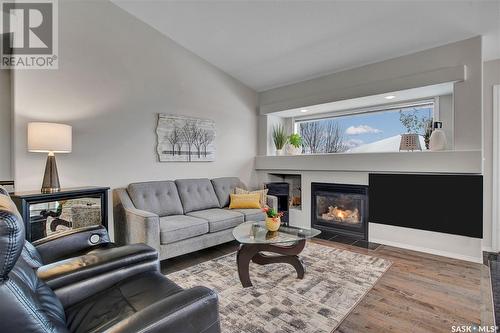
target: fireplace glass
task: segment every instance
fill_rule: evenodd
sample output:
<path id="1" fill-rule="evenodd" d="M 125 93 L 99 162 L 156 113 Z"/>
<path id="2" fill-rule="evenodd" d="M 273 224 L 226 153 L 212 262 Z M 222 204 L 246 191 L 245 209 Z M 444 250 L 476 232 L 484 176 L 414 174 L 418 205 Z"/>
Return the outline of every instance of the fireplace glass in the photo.
<path id="1" fill-rule="evenodd" d="M 317 220 L 320 220 L 324 223 L 329 223 L 354 227 L 361 226 L 361 215 L 364 199 L 362 195 L 356 194 L 342 194 L 334 193 L 336 194 L 320 195 L 316 195 L 316 208 Z"/>
<path id="2" fill-rule="evenodd" d="M 368 202 L 367 190 L 367 186 L 347 184 L 317 183 L 312 183 L 312 227 L 317 228 L 323 231 L 325 235 L 342 235 L 357 239 L 368 240 L 367 206 Z"/>

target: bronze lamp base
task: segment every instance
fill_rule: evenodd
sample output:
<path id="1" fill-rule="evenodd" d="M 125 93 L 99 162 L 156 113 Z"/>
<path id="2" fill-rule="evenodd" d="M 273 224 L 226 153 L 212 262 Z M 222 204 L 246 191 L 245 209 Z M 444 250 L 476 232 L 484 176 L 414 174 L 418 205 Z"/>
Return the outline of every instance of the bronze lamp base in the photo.
<path id="1" fill-rule="evenodd" d="M 53 153 L 49 153 L 46 164 L 44 176 L 42 184 L 41 193 L 52 193 L 60 191 L 60 185 L 55 157 Z"/>

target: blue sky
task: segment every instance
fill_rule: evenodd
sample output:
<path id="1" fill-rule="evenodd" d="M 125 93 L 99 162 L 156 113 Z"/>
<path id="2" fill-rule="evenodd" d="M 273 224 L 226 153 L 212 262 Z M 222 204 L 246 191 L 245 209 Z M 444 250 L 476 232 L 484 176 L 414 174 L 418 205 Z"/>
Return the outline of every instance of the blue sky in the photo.
<path id="1" fill-rule="evenodd" d="M 400 115 L 398 110 L 390 110 L 392 111 L 387 111 L 337 117 L 335 119 L 344 130 L 346 142 L 351 146 L 360 146 L 358 145 L 374 142 L 386 138 L 401 134 L 406 132 L 405 128 L 401 123 L 399 119 Z M 432 108 L 427 106 L 418 108 L 417 114 L 419 118 L 424 116 L 428 117 L 432 116 Z M 415 108 L 410 108 L 408 110 L 412 110 Z"/>

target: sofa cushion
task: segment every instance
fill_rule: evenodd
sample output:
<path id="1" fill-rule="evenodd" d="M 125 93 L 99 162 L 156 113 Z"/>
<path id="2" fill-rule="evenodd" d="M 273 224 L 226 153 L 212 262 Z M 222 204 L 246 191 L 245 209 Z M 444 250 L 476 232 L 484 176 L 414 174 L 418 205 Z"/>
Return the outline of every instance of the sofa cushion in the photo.
<path id="1" fill-rule="evenodd" d="M 212 184 L 209 179 L 183 179 L 175 181 L 185 214 L 186 213 L 212 208 L 219 207 L 219 203 Z"/>
<path id="2" fill-rule="evenodd" d="M 230 202 L 229 209 L 257 209 L 261 208 L 260 201 L 260 194 L 258 193 L 254 193 L 252 194 L 230 194 Z"/>
<path id="3" fill-rule="evenodd" d="M 245 221 L 264 221 L 266 218 L 266 214 L 260 209 L 234 209 L 236 210 L 232 210 L 243 214 L 245 219 Z"/>
<path id="4" fill-rule="evenodd" d="M 248 190 L 237 187 L 236 187 L 234 191 L 235 194 L 251 194 L 255 193 L 259 194 L 259 198 L 260 206 L 261 208 L 266 207 L 267 203 L 267 194 L 269 190 L 270 189 L 264 189 L 252 191 L 248 191 Z"/>
<path id="5" fill-rule="evenodd" d="M 184 215 L 173 215 L 160 218 L 160 244 L 168 244 L 182 240 L 202 235 L 209 232 L 209 226 L 207 220 L 206 220 Z"/>
<path id="6" fill-rule="evenodd" d="M 235 193 L 234 190 L 237 187 L 246 189 L 245 183 L 244 185 L 239 178 L 235 177 L 222 177 L 220 178 L 216 178 L 211 180 L 216 194 L 221 207 L 227 207 L 230 202 L 230 194 Z"/>
<path id="7" fill-rule="evenodd" d="M 149 182 L 133 183 L 128 186 L 127 190 L 132 201 L 137 209 L 142 210 L 156 214 L 160 216 L 176 215 L 183 214 L 183 208 L 179 196 L 176 185 L 173 181 L 153 181 Z"/>
<path id="8" fill-rule="evenodd" d="M 242 213 L 235 211 L 224 209 L 214 208 L 216 209 L 210 209 L 191 212 L 187 214 L 187 215 L 207 220 L 209 225 L 209 232 L 213 233 L 219 231 L 235 227 L 244 221 L 244 217 Z"/>

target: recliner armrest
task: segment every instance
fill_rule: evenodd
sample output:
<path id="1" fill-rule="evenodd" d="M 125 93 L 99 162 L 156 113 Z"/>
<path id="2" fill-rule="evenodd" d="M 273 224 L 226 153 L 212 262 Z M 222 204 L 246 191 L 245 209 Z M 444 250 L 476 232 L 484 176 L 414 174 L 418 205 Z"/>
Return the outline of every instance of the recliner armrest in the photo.
<path id="1" fill-rule="evenodd" d="M 142 310 L 107 330 L 110 333 L 133 333 L 138 332 L 149 333 L 164 332 L 187 333 L 220 333 L 220 324 L 218 304 L 218 296 L 214 291 L 205 287 L 195 287 L 177 293 Z"/>
<path id="2" fill-rule="evenodd" d="M 152 262 L 158 266 L 158 252 L 145 244 L 134 244 L 97 251 L 92 251 L 85 255 L 71 258 L 42 266 L 37 271 L 37 275 L 42 279 L 53 289 L 57 289 L 70 284 L 110 271 L 144 262 Z"/>
<path id="3" fill-rule="evenodd" d="M 108 232 L 103 226 L 91 226 L 83 228 L 75 229 L 65 232 L 58 233 L 48 237 L 32 242 L 42 257 L 44 264 L 51 263 L 61 259 L 66 258 L 73 254 L 86 250 L 90 250 L 94 247 L 102 246 L 110 243 Z"/>
<path id="4" fill-rule="evenodd" d="M 152 271 L 159 271 L 159 267 L 158 252 L 152 248 L 144 244 L 133 244 L 124 246 L 104 249 L 97 249 L 81 256 L 71 258 L 42 266 L 37 270 L 37 274 L 56 294 L 60 299 L 64 306 L 68 306 L 109 287 L 129 277 L 143 272 Z"/>

